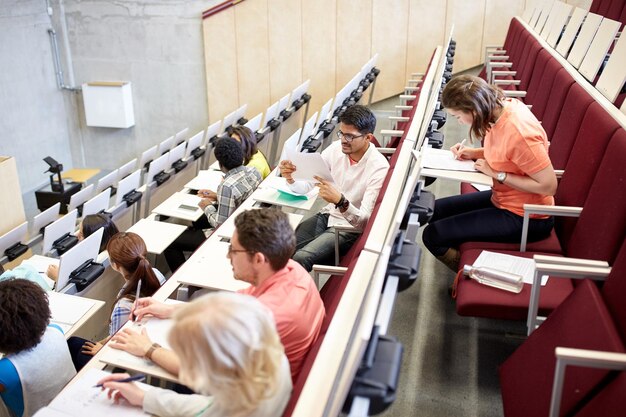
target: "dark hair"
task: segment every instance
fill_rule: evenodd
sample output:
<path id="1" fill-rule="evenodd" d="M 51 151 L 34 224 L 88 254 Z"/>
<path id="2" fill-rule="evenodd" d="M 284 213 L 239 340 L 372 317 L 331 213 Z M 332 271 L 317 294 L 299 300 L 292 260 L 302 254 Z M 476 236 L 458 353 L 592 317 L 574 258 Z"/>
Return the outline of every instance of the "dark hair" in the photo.
<path id="1" fill-rule="evenodd" d="M 277 271 L 285 267 L 288 261 L 295 252 L 296 240 L 294 232 L 285 213 L 278 209 L 274 208 L 267 208 L 265 209 L 255 209 L 244 211 L 235 218 L 235 225 L 239 241 L 245 250 L 252 252 L 259 252 L 264 254 L 268 259 L 273 270 Z"/>
<path id="2" fill-rule="evenodd" d="M 100 246 L 100 252 L 105 250 L 110 239 L 114 235 L 120 231 L 112 220 L 110 215 L 101 213 L 86 215 L 82 221 L 82 234 L 84 239 L 89 236 L 100 228 L 104 228 L 103 234 Z"/>
<path id="3" fill-rule="evenodd" d="M 376 118 L 370 109 L 362 105 L 353 105 L 345 110 L 339 117 L 340 122 L 348 125 L 355 126 L 361 134 L 373 133 L 376 126 Z"/>
<path id="4" fill-rule="evenodd" d="M 129 282 L 120 293 L 116 301 L 125 298 L 134 299 L 137 287 L 139 281 L 143 281 L 140 294 L 143 298 L 151 296 L 160 288 L 160 283 L 155 274 L 149 262 L 146 258 L 147 250 L 145 243 L 139 235 L 131 232 L 121 232 L 113 236 L 108 243 L 107 248 L 110 261 L 122 266 L 129 275 L 125 277 Z"/>
<path id="5" fill-rule="evenodd" d="M 237 126 L 232 128 L 231 137 L 236 134 L 240 140 L 240 145 L 243 151 L 243 165 L 247 165 L 250 161 L 253 155 L 258 151 L 256 134 L 252 130 L 245 126 Z"/>
<path id="6" fill-rule="evenodd" d="M 215 147 L 214 153 L 221 167 L 225 168 L 226 170 L 230 170 L 242 166 L 244 157 L 243 156 L 243 151 L 240 144 L 235 139 L 229 138 L 223 138 L 218 141 Z"/>
<path id="7" fill-rule="evenodd" d="M 503 108 L 504 93 L 499 88 L 489 84 L 481 78 L 467 75 L 461 75 L 451 79 L 444 89 L 442 95 L 442 105 L 446 108 L 471 113 L 473 116 L 473 121 L 470 130 L 470 139 L 483 139 L 491 127 L 491 124 L 496 122 L 495 112 Z"/>
<path id="8" fill-rule="evenodd" d="M 0 352 L 7 354 L 17 353 L 35 347 L 41 340 L 46 330 L 51 314 L 46 293 L 39 285 L 24 279 L 10 279 L 0 282 Z"/>

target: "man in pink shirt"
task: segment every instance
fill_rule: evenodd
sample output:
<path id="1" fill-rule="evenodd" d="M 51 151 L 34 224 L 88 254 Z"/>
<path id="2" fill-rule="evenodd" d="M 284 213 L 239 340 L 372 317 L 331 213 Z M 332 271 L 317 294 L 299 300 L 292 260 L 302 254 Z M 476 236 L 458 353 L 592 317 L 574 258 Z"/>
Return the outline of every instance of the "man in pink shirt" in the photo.
<path id="1" fill-rule="evenodd" d="M 289 360 L 293 380 L 297 375 L 310 347 L 318 337 L 325 312 L 319 293 L 309 273 L 298 263 L 290 259 L 295 251 L 296 239 L 286 214 L 276 208 L 244 211 L 235 220 L 235 232 L 232 237 L 228 255 L 232 265 L 235 279 L 251 283 L 250 287 L 240 292 L 256 297 L 272 311 L 277 325 L 277 329 Z"/>
<path id="2" fill-rule="evenodd" d="M 305 269 L 296 262 L 290 259 L 295 250 L 295 236 L 286 214 L 277 209 L 256 209 L 243 212 L 235 220 L 235 229 L 228 252 L 235 278 L 250 283 L 250 287 L 239 292 L 255 296 L 272 311 L 285 352 L 290 364 L 292 379 L 297 377 L 307 353 L 319 334 L 325 313 L 324 306 L 314 282 Z M 114 336 L 111 346 L 151 360 L 173 374 L 178 374 L 179 366 L 178 359 L 174 353 L 151 341 L 145 332 L 139 333 L 125 328 Z M 146 314 L 161 318 L 171 317 L 175 309 L 175 305 L 161 303 L 151 298 L 138 299 L 134 313 L 138 321 Z"/>

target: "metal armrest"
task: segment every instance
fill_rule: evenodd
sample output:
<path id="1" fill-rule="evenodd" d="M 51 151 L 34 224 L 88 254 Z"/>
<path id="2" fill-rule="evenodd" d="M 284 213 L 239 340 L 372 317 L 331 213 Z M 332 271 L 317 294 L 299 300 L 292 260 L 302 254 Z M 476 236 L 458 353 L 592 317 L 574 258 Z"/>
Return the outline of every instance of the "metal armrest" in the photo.
<path id="1" fill-rule="evenodd" d="M 579 217 L 582 211 L 582 207 L 554 206 L 550 206 L 530 204 L 524 204 L 523 228 L 520 245 L 520 252 L 526 252 L 527 239 L 530 216 L 532 214 L 555 216 L 574 217 Z"/>
<path id="2" fill-rule="evenodd" d="M 562 257 L 556 256 L 535 254 L 537 255 L 532 256 L 536 263 L 544 264 L 550 264 L 566 266 L 595 267 L 609 267 L 609 263 L 605 261 L 591 260 L 589 259 L 577 258 Z"/>
<path id="3" fill-rule="evenodd" d="M 564 174 L 564 170 L 559 170 L 555 169 L 554 171 L 557 178 L 558 179 L 562 178 L 562 177 Z"/>
<path id="4" fill-rule="evenodd" d="M 380 131 L 381 136 L 401 136 L 404 134 L 404 130 L 388 130 L 384 129 Z"/>
<path id="5" fill-rule="evenodd" d="M 565 372 L 567 366 L 587 367 L 593 368 L 617 370 L 622 371 L 626 370 L 626 354 L 622 353 L 589 350 L 572 348 L 558 347 L 555 350 L 556 362 L 549 417 L 556 417 L 560 415 L 560 408 Z"/>
<path id="6" fill-rule="evenodd" d="M 487 55 L 488 61 L 489 61 L 508 60 L 510 56 L 506 55 L 497 54 Z"/>
<path id="7" fill-rule="evenodd" d="M 412 75 L 410 76 L 414 77 L 418 77 L 423 78 L 425 74 L 426 73 L 414 72 L 410 74 Z"/>
<path id="8" fill-rule="evenodd" d="M 405 94 L 401 94 L 400 96 L 399 94 L 399 99 L 402 100 L 414 100 L 416 97 L 416 95 Z"/>
<path id="9" fill-rule="evenodd" d="M 387 148 L 381 147 L 376 149 L 382 154 L 385 155 L 389 155 L 393 154 L 396 150 L 396 148 Z"/>
<path id="10" fill-rule="evenodd" d="M 495 79 L 494 77 L 492 85 L 520 85 L 522 81 L 518 80 L 500 79 Z"/>
<path id="11" fill-rule="evenodd" d="M 517 71 L 498 70 L 492 70 L 491 73 L 493 77 L 498 76 L 508 76 L 506 75 L 515 76 L 517 73 Z"/>
<path id="12" fill-rule="evenodd" d="M 405 90 L 406 94 L 407 93 L 415 92 L 420 90 L 420 87 L 416 86 L 405 86 L 404 90 Z"/>
<path id="13" fill-rule="evenodd" d="M 526 91 L 521 91 L 507 90 L 503 90 L 503 92 L 506 97 L 510 97 L 521 98 L 526 97 L 527 93 Z"/>
<path id="14" fill-rule="evenodd" d="M 410 84 L 421 84 L 422 81 L 424 81 L 420 78 L 421 79 L 411 79 L 407 80 L 407 83 Z"/>
<path id="15" fill-rule="evenodd" d="M 410 110 L 414 107 L 410 105 L 395 105 L 395 109 L 400 110 Z"/>
<path id="16" fill-rule="evenodd" d="M 339 232 L 350 232 L 362 234 L 362 231 L 356 229 L 350 225 L 333 225 L 334 230 L 335 240 L 335 265 L 339 265 L 340 260 L 339 245 Z"/>
<path id="17" fill-rule="evenodd" d="M 535 329 L 539 320 L 537 316 L 538 312 L 541 287 L 541 276 L 548 274 L 551 278 L 562 277 L 577 279 L 589 278 L 601 281 L 605 280 L 611 271 L 611 268 L 607 266 L 585 266 L 584 260 L 578 259 L 572 259 L 561 264 L 551 263 L 540 263 L 535 257 L 535 269 L 527 319 L 527 334 L 530 335 Z M 551 256 L 548 262 L 552 262 Z"/>
<path id="18" fill-rule="evenodd" d="M 390 120 L 399 121 L 403 121 L 405 122 L 410 120 L 410 117 L 404 116 L 388 116 L 389 121 Z"/>
<path id="19" fill-rule="evenodd" d="M 345 275 L 348 269 L 347 267 L 333 266 L 314 264 L 312 268 L 313 276 L 314 281 L 317 288 L 320 289 L 319 282 L 320 274 L 324 273 L 332 275 Z"/>

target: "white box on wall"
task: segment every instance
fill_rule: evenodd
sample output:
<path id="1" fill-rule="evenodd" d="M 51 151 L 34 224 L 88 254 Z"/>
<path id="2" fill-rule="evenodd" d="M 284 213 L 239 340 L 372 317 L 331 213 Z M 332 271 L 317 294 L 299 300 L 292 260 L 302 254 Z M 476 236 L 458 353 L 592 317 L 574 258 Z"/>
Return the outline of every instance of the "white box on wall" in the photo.
<path id="1" fill-rule="evenodd" d="M 87 126 L 119 128 L 127 128 L 135 125 L 132 95 L 131 82 L 106 82 L 101 81 L 85 83 L 82 86 L 84 108 Z"/>

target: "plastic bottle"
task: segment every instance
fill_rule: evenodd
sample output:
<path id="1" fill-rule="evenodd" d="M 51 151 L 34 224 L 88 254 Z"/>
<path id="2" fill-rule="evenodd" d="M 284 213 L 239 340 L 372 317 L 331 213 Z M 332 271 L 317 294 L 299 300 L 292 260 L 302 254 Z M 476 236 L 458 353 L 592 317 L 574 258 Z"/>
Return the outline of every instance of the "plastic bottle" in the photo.
<path id="1" fill-rule="evenodd" d="M 482 284 L 511 292 L 518 293 L 523 289 L 523 279 L 521 275 L 516 274 L 487 267 L 474 267 L 471 265 L 465 265 L 463 269 L 465 275 L 466 275 Z"/>

